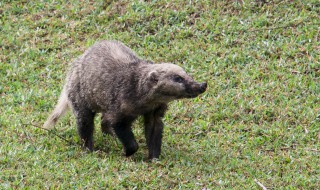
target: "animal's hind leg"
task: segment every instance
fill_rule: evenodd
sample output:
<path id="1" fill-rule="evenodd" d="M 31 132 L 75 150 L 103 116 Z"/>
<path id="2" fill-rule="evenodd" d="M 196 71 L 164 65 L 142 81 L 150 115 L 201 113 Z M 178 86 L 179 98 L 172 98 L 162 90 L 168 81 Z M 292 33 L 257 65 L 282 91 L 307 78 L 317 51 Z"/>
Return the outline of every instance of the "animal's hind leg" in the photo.
<path id="1" fill-rule="evenodd" d="M 115 136 L 114 131 L 112 127 L 107 114 L 103 113 L 102 112 L 101 119 L 101 130 L 103 134 L 108 134 L 112 136 L 114 136 L 114 134 Z"/>
<path id="2" fill-rule="evenodd" d="M 125 153 L 126 156 L 130 156 L 135 153 L 138 149 L 139 146 L 138 145 L 134 137 L 134 135 L 131 128 L 131 125 L 134 119 L 130 118 L 122 118 L 121 120 L 114 123 L 113 127 L 115 132 L 117 136 L 120 140 L 124 147 Z"/>
<path id="3" fill-rule="evenodd" d="M 90 110 L 86 109 L 83 110 L 75 111 L 76 118 L 78 130 L 78 132 L 82 141 L 84 142 L 84 146 L 90 150 L 91 151 L 93 151 L 93 139 L 94 123 L 94 119 L 95 113 Z"/>

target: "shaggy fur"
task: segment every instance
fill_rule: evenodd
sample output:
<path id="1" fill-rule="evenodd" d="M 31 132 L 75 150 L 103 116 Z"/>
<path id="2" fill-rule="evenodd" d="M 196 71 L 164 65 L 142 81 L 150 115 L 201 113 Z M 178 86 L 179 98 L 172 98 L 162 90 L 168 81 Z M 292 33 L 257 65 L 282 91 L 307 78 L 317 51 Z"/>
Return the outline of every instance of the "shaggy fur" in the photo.
<path id="1" fill-rule="evenodd" d="M 66 82 L 57 105 L 53 112 L 44 125 L 47 129 L 52 128 L 59 118 L 66 112 L 68 107 L 71 107 L 76 118 L 79 135 L 88 149 L 93 151 L 93 141 L 94 119 L 95 114 L 101 112 L 102 114 L 102 123 L 101 128 L 103 132 L 111 134 L 114 132 L 123 144 L 126 157 L 133 154 L 137 151 L 138 146 L 131 129 L 132 122 L 140 115 L 144 115 L 145 135 L 149 151 L 149 159 L 158 158 L 160 154 L 163 128 L 162 118 L 167 108 L 167 103 L 173 100 L 183 98 L 193 98 L 206 91 L 207 83 L 196 83 L 181 67 L 170 63 L 154 64 L 152 62 L 143 60 L 136 56 L 134 52 L 120 42 L 112 41 L 102 41 L 89 48 L 86 52 L 73 62 L 69 71 Z"/>

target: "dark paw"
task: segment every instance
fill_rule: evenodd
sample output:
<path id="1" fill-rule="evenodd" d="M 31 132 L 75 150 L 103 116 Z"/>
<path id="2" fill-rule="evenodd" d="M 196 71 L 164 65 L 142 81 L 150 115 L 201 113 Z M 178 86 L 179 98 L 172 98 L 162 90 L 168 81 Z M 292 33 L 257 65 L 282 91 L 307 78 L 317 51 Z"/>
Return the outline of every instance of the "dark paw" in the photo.
<path id="1" fill-rule="evenodd" d="M 94 151 L 94 150 L 93 146 L 89 146 L 85 145 L 83 147 L 84 150 L 90 152 L 90 153 Z"/>
<path id="2" fill-rule="evenodd" d="M 82 140 L 83 144 L 82 145 L 83 149 L 87 151 L 92 152 L 94 151 L 93 141 L 91 140 Z"/>
<path id="3" fill-rule="evenodd" d="M 105 135 L 115 136 L 115 133 L 113 129 L 111 128 L 102 128 L 102 133 Z"/>
<path id="4" fill-rule="evenodd" d="M 125 152 L 125 156 L 128 157 L 132 155 L 137 151 L 139 147 L 137 143 L 135 143 L 137 142 L 133 143 L 128 147 L 126 147 Z"/>
<path id="5" fill-rule="evenodd" d="M 101 126 L 101 130 L 103 134 L 108 135 L 115 136 L 115 133 L 112 127 L 107 126 L 109 125 L 103 124 Z"/>
<path id="6" fill-rule="evenodd" d="M 160 155 L 158 154 L 149 154 L 149 155 L 148 159 L 151 160 L 158 160 Z"/>

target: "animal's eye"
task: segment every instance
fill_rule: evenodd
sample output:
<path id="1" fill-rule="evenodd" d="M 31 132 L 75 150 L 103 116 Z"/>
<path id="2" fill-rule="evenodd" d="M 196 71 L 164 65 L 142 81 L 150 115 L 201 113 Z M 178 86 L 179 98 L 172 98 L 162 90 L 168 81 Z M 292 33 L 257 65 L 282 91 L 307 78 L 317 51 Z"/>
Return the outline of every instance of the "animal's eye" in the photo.
<path id="1" fill-rule="evenodd" d="M 173 78 L 174 83 L 175 82 L 182 83 L 184 79 L 180 76 L 179 75 L 175 75 Z"/>

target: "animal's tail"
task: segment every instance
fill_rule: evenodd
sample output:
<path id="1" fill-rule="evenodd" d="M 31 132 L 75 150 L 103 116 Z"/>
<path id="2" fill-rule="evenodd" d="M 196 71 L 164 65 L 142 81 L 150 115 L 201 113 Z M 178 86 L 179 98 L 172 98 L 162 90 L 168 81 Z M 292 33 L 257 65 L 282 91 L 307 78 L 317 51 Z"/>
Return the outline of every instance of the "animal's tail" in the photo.
<path id="1" fill-rule="evenodd" d="M 46 122 L 44 123 L 43 127 L 46 129 L 52 129 L 60 117 L 62 117 L 68 110 L 69 106 L 67 94 L 66 90 L 66 86 L 65 85 L 60 96 L 58 103 L 55 108 L 54 110 L 48 118 Z"/>

